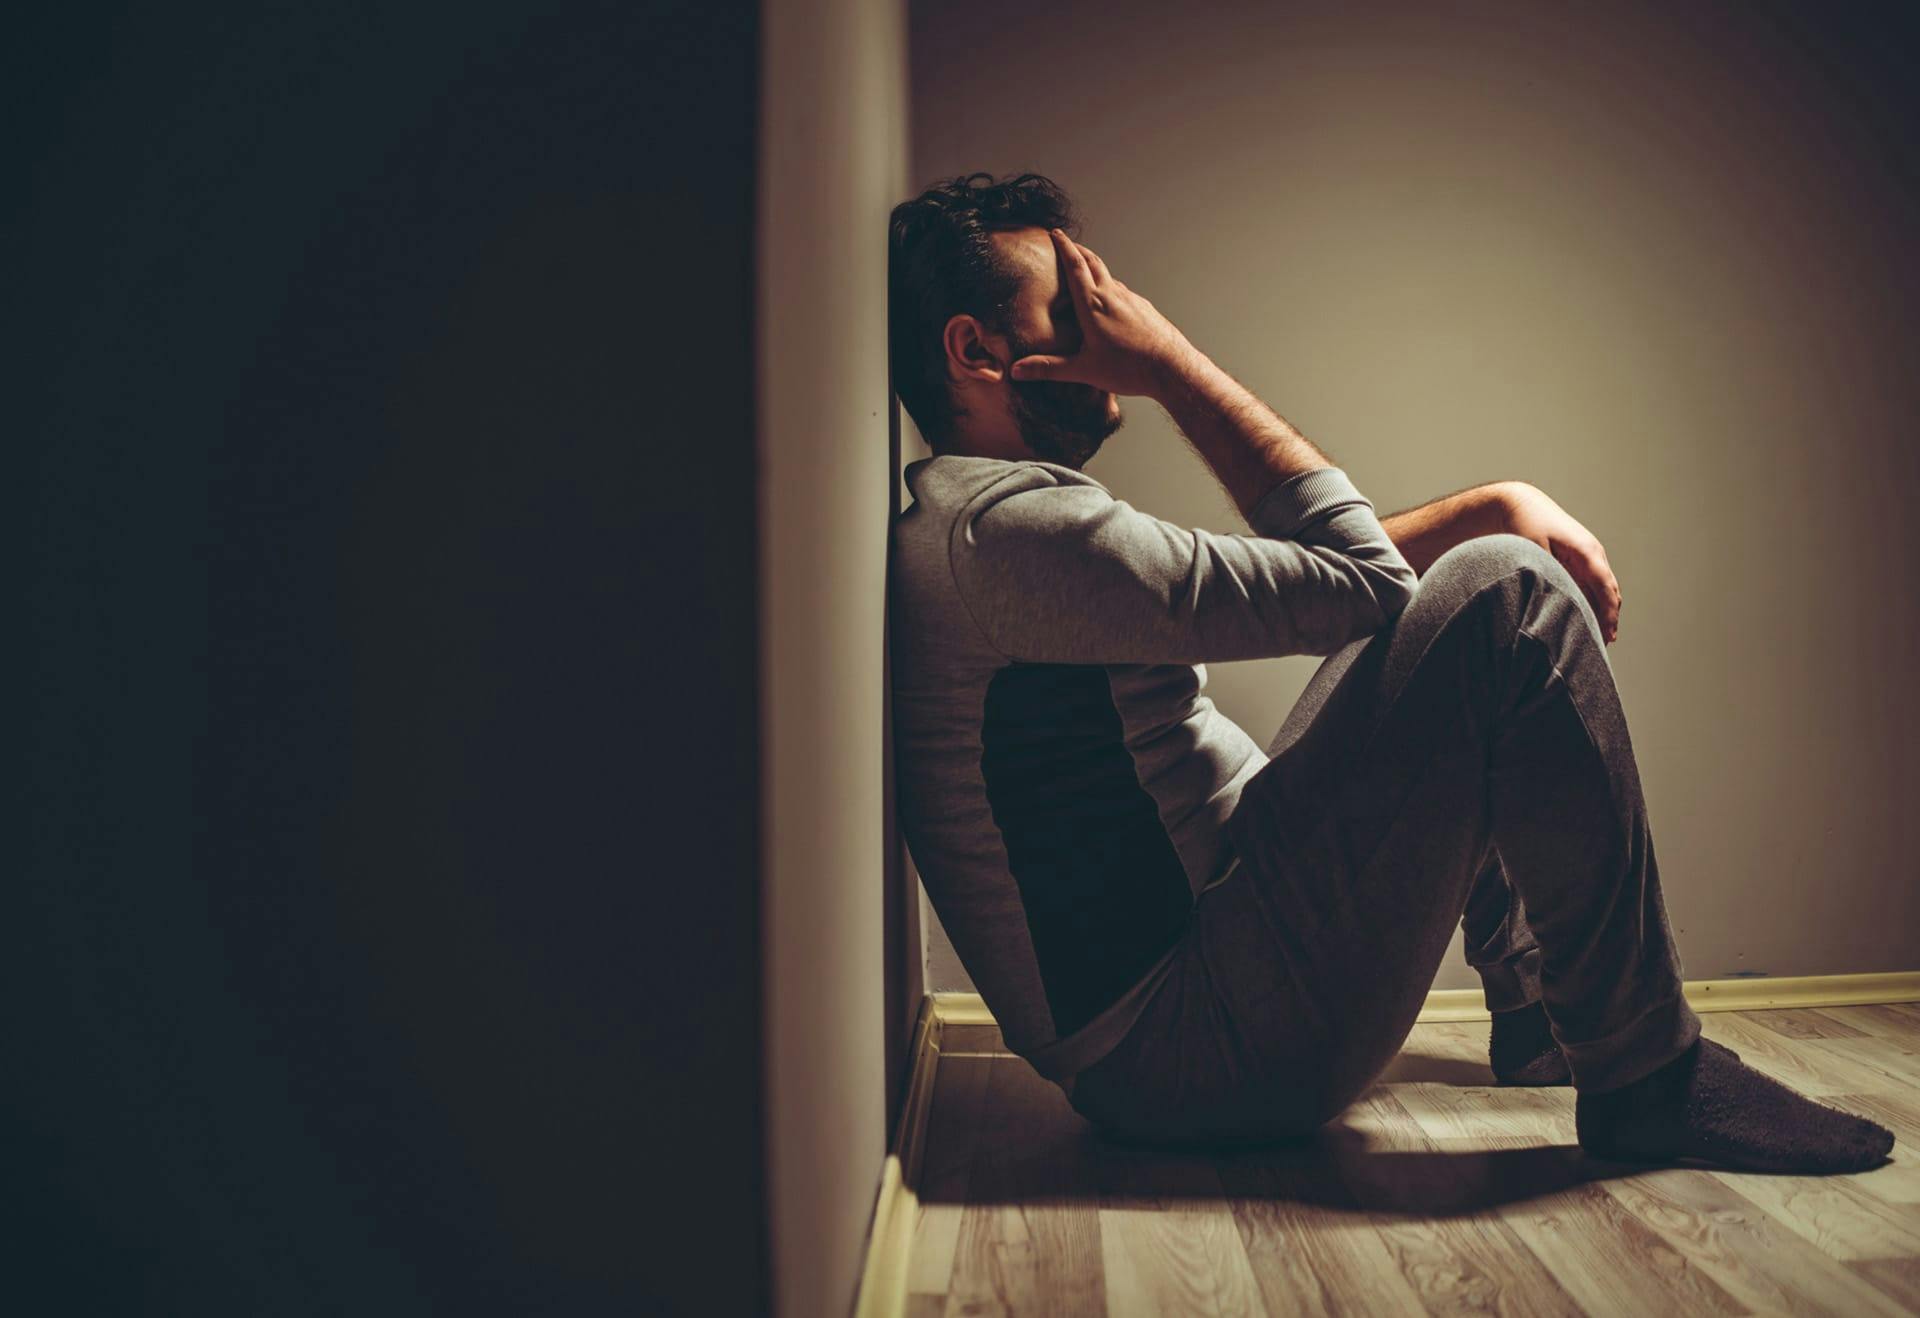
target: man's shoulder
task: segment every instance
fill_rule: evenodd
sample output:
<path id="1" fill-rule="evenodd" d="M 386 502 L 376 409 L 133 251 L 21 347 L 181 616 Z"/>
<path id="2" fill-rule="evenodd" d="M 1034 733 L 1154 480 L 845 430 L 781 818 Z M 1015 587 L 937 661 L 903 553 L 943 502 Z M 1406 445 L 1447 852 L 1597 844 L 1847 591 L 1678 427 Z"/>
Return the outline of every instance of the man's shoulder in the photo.
<path id="1" fill-rule="evenodd" d="M 995 498 L 1020 491 L 1056 486 L 1084 486 L 1106 490 L 1103 483 L 1076 468 L 1036 459 L 1014 460 L 966 455 L 944 454 L 914 461 L 905 468 L 904 477 L 915 504 L 931 509 L 950 510 L 956 514 L 983 498 Z"/>

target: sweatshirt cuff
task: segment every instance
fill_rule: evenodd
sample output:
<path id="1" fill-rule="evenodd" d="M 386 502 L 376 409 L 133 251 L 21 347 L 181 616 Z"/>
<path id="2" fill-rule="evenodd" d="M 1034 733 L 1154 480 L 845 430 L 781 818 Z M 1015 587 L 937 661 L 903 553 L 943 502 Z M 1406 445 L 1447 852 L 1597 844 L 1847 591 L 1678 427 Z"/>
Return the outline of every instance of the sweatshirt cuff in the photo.
<path id="1" fill-rule="evenodd" d="M 1258 500 L 1248 517 L 1249 525 L 1260 535 L 1271 538 L 1293 538 L 1302 526 L 1337 508 L 1357 504 L 1373 509 L 1371 502 L 1359 492 L 1342 468 L 1331 466 L 1311 469 L 1288 478 Z"/>

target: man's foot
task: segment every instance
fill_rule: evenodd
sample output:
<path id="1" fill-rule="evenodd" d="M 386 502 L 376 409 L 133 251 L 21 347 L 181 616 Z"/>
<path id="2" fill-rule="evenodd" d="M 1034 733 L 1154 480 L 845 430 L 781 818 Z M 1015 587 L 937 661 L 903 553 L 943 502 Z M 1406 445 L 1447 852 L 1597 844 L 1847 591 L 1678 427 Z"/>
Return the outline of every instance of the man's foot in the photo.
<path id="1" fill-rule="evenodd" d="M 1702 1036 L 1684 1053 L 1643 1078 L 1615 1091 L 1576 1094 L 1576 1129 L 1579 1145 L 1595 1156 L 1627 1161 L 1668 1161 L 1690 1156 L 1735 1169 L 1767 1172 L 1848 1173 L 1880 1165 L 1895 1141 L 1892 1132 L 1875 1122 L 1812 1101 L 1739 1060 L 1734 1052 Z"/>
<path id="2" fill-rule="evenodd" d="M 1498 1084 L 1516 1086 L 1564 1086 L 1572 1081 L 1569 1066 L 1550 1030 L 1547 1016 L 1541 1003 L 1536 1001 L 1522 1008 L 1493 1013 L 1490 1046 L 1490 1062 Z"/>

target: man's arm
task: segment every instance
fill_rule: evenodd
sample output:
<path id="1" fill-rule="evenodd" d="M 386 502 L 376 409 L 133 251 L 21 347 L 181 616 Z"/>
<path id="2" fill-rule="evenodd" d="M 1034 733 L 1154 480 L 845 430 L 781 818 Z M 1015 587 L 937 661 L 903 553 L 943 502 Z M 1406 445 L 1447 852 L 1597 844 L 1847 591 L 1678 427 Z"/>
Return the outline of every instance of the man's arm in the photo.
<path id="1" fill-rule="evenodd" d="M 1411 599 L 1418 580 L 1383 532 L 1370 504 L 1337 466 L 1307 469 L 1273 487 L 1248 513 L 1255 535 L 1220 534 L 1167 522 L 1117 499 L 1095 479 L 1066 467 L 1037 463 L 1017 465 L 960 509 L 949 537 L 949 567 L 967 612 L 990 644 L 1009 659 L 1030 662 L 1135 664 L 1220 662 L 1295 654 L 1327 654 L 1391 621 Z"/>
<path id="2" fill-rule="evenodd" d="M 1466 540 L 1498 533 L 1516 534 L 1546 548 L 1567 570 L 1590 603 L 1604 639 L 1610 644 L 1617 638 L 1622 602 L 1621 590 L 1601 541 L 1536 486 L 1521 480 L 1503 480 L 1472 487 L 1380 519 L 1384 532 L 1418 575 L 1422 576 L 1443 553 Z"/>
<path id="3" fill-rule="evenodd" d="M 1074 356 L 1029 355 L 1008 366 L 1014 378 L 1063 380 L 1153 398 L 1163 405 L 1245 515 L 1256 536 L 1221 536 L 1174 525 L 1133 509 L 1088 478 L 1030 468 L 964 509 L 949 549 L 955 582 L 982 632 L 1005 656 L 1037 662 L 1192 663 L 1295 653 L 1326 653 L 1393 620 L 1413 596 L 1418 577 L 1385 534 L 1370 503 L 1320 450 L 1196 348 L 1145 299 L 1114 278 L 1099 256 L 1051 230 L 1075 303 L 1082 339 Z"/>
<path id="4" fill-rule="evenodd" d="M 1151 397 L 1161 404 L 1249 521 L 1261 500 L 1281 483 L 1303 472 L 1332 466 L 1330 459 L 1295 428 L 1198 349 L 1183 341 L 1166 359 Z"/>
<path id="5" fill-rule="evenodd" d="M 1050 231 L 1075 308 L 1082 341 L 1072 357 L 1033 353 L 1008 364 L 1013 379 L 1069 381 L 1120 394 L 1149 396 L 1162 405 L 1250 522 L 1261 500 L 1289 479 L 1332 465 L 1330 458 L 1190 342 L 1152 303 L 1115 277 L 1097 253 L 1055 228 Z"/>
<path id="6" fill-rule="evenodd" d="M 1447 550 L 1466 540 L 1501 532 L 1519 534 L 1551 551 L 1586 592 L 1608 641 L 1616 634 L 1621 595 L 1599 542 L 1542 492 L 1524 481 L 1502 481 L 1461 491 L 1380 521 L 1343 472 L 1322 473 L 1331 459 L 1202 353 L 1146 299 L 1115 278 L 1098 254 L 1054 228 L 1051 233 L 1075 301 L 1083 342 L 1072 358 L 1035 354 L 1010 363 L 1012 378 L 1073 381 L 1116 392 L 1151 396 L 1167 410 L 1261 537 L 1298 535 L 1285 516 L 1276 523 L 1267 503 L 1284 501 L 1297 484 L 1307 486 L 1311 503 L 1336 492 L 1321 487 L 1337 482 L 1348 508 L 1331 540 L 1316 552 L 1334 554 L 1349 580 L 1343 592 L 1355 598 L 1346 623 L 1374 628 L 1395 617 L 1411 596 L 1417 577 Z M 1137 584 L 1164 590 L 1170 582 L 1160 577 L 1134 575 Z M 1162 524 L 1145 538 L 1167 540 L 1177 529 Z M 1130 537 L 1109 537 L 1122 559 Z M 1338 630 L 1323 624 L 1315 630 L 1323 642 Z"/>
<path id="7" fill-rule="evenodd" d="M 1511 531 L 1514 500 L 1519 481 L 1495 481 L 1459 491 L 1381 518 L 1382 528 L 1416 573 L 1422 575 L 1443 553 L 1466 540 Z"/>

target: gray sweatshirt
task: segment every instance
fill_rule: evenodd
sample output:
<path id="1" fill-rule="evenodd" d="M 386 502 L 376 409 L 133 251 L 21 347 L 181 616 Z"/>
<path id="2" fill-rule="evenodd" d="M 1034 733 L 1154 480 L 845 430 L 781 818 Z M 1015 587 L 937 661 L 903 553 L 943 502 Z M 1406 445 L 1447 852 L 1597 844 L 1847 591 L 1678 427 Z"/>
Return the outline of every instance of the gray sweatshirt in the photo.
<path id="1" fill-rule="evenodd" d="M 1214 533 L 1164 522 L 1118 499 L 1097 479 L 1058 463 L 943 455 L 910 463 L 904 474 L 913 501 L 893 525 L 889 617 L 899 818 L 912 859 L 961 961 L 1002 1030 L 1007 1047 L 1071 1093 L 1072 1077 L 1114 1048 L 1165 975 L 1200 892 L 1227 878 L 1236 863 L 1222 829 L 1246 781 L 1268 762 L 1264 750 L 1204 695 L 1205 663 L 1295 654 L 1326 655 L 1388 623 L 1411 599 L 1417 579 L 1345 472 L 1335 466 L 1293 475 L 1261 499 L 1248 519 L 1256 535 Z"/>

